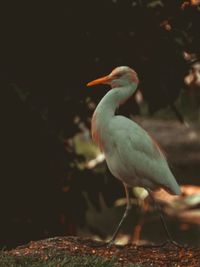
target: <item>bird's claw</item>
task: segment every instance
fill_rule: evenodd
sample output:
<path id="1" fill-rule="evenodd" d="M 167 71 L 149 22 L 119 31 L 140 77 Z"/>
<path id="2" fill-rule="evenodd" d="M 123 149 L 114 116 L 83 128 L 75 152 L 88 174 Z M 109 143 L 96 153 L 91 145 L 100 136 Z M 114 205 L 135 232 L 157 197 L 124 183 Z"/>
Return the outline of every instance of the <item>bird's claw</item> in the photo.
<path id="1" fill-rule="evenodd" d="M 90 247 L 94 248 L 105 247 L 107 244 L 104 242 L 97 241 L 99 242 L 94 242 L 90 243 Z"/>
<path id="2" fill-rule="evenodd" d="M 186 248 L 189 246 L 186 244 L 181 244 L 173 240 L 169 240 L 169 238 L 165 243 L 164 241 L 164 245 L 167 244 L 171 244 L 179 248 Z"/>
<path id="3" fill-rule="evenodd" d="M 152 245 L 155 247 L 163 247 L 169 244 L 170 244 L 176 247 L 181 248 L 186 248 L 189 246 L 185 244 L 185 245 L 180 244 L 177 242 L 173 240 L 168 239 L 162 243 L 157 245 Z"/>
<path id="4" fill-rule="evenodd" d="M 156 248 L 163 247 L 170 244 L 176 247 L 181 248 L 186 248 L 189 246 L 185 244 L 185 245 L 180 244 L 177 242 L 173 240 L 168 239 L 160 244 L 156 244 L 144 245 L 139 246 L 142 247 L 146 247 L 144 248 L 150 247 L 154 247 Z"/>
<path id="5" fill-rule="evenodd" d="M 114 240 L 111 239 L 107 244 L 106 246 L 109 248 L 113 246 L 114 244 Z"/>

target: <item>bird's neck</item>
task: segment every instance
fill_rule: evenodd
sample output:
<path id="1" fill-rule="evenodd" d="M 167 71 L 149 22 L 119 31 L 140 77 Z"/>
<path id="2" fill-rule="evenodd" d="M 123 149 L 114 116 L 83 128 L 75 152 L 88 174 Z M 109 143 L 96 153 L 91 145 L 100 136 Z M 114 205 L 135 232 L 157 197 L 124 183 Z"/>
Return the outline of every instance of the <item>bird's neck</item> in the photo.
<path id="1" fill-rule="evenodd" d="M 110 119 L 114 116 L 116 111 L 118 107 L 128 100 L 129 97 L 135 92 L 137 88 L 137 84 L 136 83 L 132 83 L 132 84 L 123 87 L 113 88 L 104 96 L 98 105 L 94 113 L 92 120 L 92 135 L 94 140 L 99 143 L 101 141 L 99 141 L 101 137 L 98 135 L 103 132 L 104 132 L 104 127 L 107 127 Z"/>
<path id="2" fill-rule="evenodd" d="M 113 88 L 104 96 L 98 105 L 95 111 L 96 114 L 99 115 L 103 114 L 104 115 L 107 117 L 114 116 L 116 111 L 120 105 L 121 105 L 127 101 L 131 95 L 135 92 L 137 88 L 137 84 L 136 83 L 132 83 L 132 84 L 123 87 Z"/>

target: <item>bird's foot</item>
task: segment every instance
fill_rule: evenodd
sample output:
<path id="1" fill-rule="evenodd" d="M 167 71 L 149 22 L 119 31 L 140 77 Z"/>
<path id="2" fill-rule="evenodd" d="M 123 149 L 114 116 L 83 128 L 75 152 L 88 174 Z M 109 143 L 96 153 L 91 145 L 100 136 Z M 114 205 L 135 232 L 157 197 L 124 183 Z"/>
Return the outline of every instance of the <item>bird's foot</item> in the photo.
<path id="1" fill-rule="evenodd" d="M 122 249 L 123 248 L 127 245 L 129 244 L 122 244 L 124 245 L 116 243 L 115 244 L 114 240 L 112 240 L 110 241 L 106 244 L 107 249 L 108 248 L 109 249 L 113 247 L 118 249 Z"/>
<path id="2" fill-rule="evenodd" d="M 170 244 L 171 245 L 172 245 L 178 248 L 186 248 L 189 246 L 185 244 L 185 245 L 180 244 L 177 242 L 173 240 L 169 240 L 169 239 L 165 241 L 160 244 L 150 244 L 140 245 L 140 247 L 145 247 L 145 248 L 149 247 L 160 248 L 158 247 L 163 247 Z"/>
<path id="3" fill-rule="evenodd" d="M 98 248 L 107 246 L 107 243 L 105 242 L 97 241 L 93 241 L 91 242 L 90 242 L 89 246 L 93 248 Z"/>
<path id="4" fill-rule="evenodd" d="M 108 242 L 110 243 L 107 243 L 106 247 L 109 248 L 111 248 L 112 247 L 114 243 L 112 242 Z"/>
<path id="5" fill-rule="evenodd" d="M 181 244 L 177 242 L 172 239 L 170 239 L 166 240 L 163 244 L 164 247 L 166 244 L 170 244 L 179 248 L 186 248 L 189 246 L 186 244 Z"/>
<path id="6" fill-rule="evenodd" d="M 114 244 L 114 239 L 112 238 L 107 244 L 106 246 L 109 248 L 113 246 Z"/>

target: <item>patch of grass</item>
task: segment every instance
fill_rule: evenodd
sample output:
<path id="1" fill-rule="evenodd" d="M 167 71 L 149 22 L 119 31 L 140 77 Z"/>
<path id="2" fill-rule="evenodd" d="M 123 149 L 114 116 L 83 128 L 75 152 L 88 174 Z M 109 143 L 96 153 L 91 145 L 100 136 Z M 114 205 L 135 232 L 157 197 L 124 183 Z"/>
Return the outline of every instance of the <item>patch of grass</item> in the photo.
<path id="1" fill-rule="evenodd" d="M 104 259 L 100 257 L 88 255 L 89 256 L 72 256 L 66 253 L 55 257 L 51 257 L 43 260 L 35 256 L 11 256 L 1 251 L 0 256 L 0 267 L 121 267 L 121 265 L 117 263 L 116 257 L 109 260 L 108 259 Z M 141 267 L 141 266 L 129 264 L 123 267 Z"/>

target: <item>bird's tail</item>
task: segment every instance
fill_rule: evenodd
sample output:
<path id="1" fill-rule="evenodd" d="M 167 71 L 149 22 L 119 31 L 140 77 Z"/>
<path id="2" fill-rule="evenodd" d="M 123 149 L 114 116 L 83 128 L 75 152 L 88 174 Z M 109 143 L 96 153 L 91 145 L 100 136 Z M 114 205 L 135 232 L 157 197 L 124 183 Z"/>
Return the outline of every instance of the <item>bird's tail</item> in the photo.
<path id="1" fill-rule="evenodd" d="M 172 175 L 174 174 L 171 174 L 172 176 L 170 180 L 170 185 L 165 187 L 167 188 L 166 189 L 170 194 L 175 195 L 181 195 L 182 191 L 181 193 L 181 189 L 176 180 L 174 176 Z"/>

